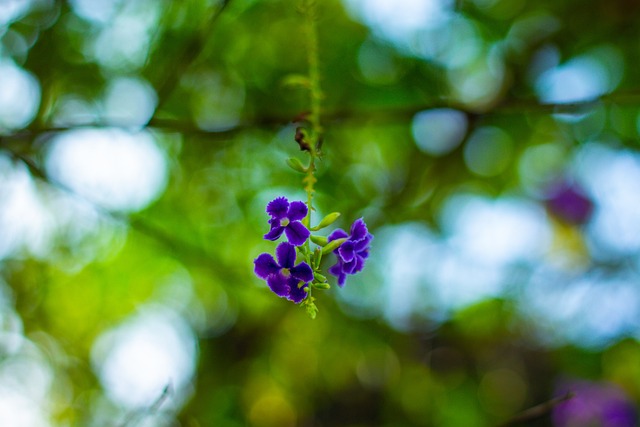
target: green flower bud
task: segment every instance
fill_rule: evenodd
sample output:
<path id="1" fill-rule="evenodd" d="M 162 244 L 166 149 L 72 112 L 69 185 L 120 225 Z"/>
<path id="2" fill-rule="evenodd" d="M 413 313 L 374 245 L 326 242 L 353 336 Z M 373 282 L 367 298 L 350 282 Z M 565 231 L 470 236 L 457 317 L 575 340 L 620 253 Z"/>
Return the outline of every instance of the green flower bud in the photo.
<path id="1" fill-rule="evenodd" d="M 331 252 L 336 249 L 343 243 L 348 239 L 346 238 L 341 238 L 327 243 L 327 245 L 323 247 L 322 252 L 324 254 Z"/>
<path id="2" fill-rule="evenodd" d="M 303 165 L 299 159 L 293 157 L 286 160 L 288 166 L 295 171 L 302 173 L 306 173 L 307 172 L 307 168 L 303 166 Z"/>
<path id="3" fill-rule="evenodd" d="M 311 229 L 309 230 L 316 231 L 322 229 L 330 225 L 337 220 L 341 213 L 337 212 L 333 212 L 325 216 L 320 222 L 317 226 L 309 228 Z"/>
<path id="4" fill-rule="evenodd" d="M 327 282 L 327 278 L 323 275 L 319 273 L 315 272 L 314 273 L 314 277 L 316 281 L 320 283 L 324 283 Z"/>
<path id="5" fill-rule="evenodd" d="M 311 235 L 310 238 L 312 242 L 320 246 L 324 246 L 327 245 L 328 241 L 326 237 L 320 236 Z"/>
<path id="6" fill-rule="evenodd" d="M 324 282 L 320 283 L 313 283 L 312 286 L 316 289 L 322 290 L 326 290 L 330 289 L 330 285 L 328 283 Z"/>
<path id="7" fill-rule="evenodd" d="M 317 313 L 318 310 L 315 304 L 309 304 L 311 305 L 307 305 L 306 308 L 307 313 L 312 320 L 315 320 Z"/>
<path id="8" fill-rule="evenodd" d="M 304 304 L 306 312 L 310 317 L 311 319 L 315 319 L 318 311 L 318 309 L 314 302 L 315 299 L 312 297 L 304 300 L 303 304 Z"/>
<path id="9" fill-rule="evenodd" d="M 322 252 L 320 248 L 316 248 L 314 252 L 314 257 L 313 262 L 316 267 L 319 267 L 321 262 L 322 256 Z"/>

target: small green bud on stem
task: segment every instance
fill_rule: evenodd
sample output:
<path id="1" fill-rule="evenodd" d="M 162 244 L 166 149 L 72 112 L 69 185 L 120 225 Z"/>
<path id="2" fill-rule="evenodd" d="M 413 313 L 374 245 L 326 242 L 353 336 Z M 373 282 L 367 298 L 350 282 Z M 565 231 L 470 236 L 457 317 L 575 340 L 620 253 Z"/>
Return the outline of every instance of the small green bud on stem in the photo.
<path id="1" fill-rule="evenodd" d="M 327 215 L 321 220 L 319 224 L 314 227 L 311 227 L 310 230 L 315 231 L 317 231 L 326 227 L 330 225 L 334 222 L 340 217 L 340 213 L 336 212 L 334 212 Z"/>
<path id="2" fill-rule="evenodd" d="M 343 243 L 348 239 L 346 238 L 341 238 L 327 243 L 327 245 L 323 247 L 322 252 L 324 254 L 331 252 L 339 247 Z"/>
<path id="3" fill-rule="evenodd" d="M 321 262 L 322 256 L 322 251 L 320 248 L 316 248 L 314 252 L 314 256 L 313 263 L 316 267 L 319 267 Z"/>
<path id="4" fill-rule="evenodd" d="M 286 160 L 288 166 L 295 171 L 302 173 L 306 173 L 307 172 L 307 168 L 303 166 L 303 165 L 300 160 L 294 157 L 290 158 Z"/>
<path id="5" fill-rule="evenodd" d="M 326 290 L 330 289 L 330 285 L 328 283 L 324 282 L 320 283 L 313 283 L 312 287 L 313 286 L 316 289 L 322 290 Z"/>
<path id="6" fill-rule="evenodd" d="M 327 282 L 327 278 L 323 275 L 319 273 L 315 272 L 314 273 L 314 279 L 319 283 L 323 283 Z"/>
<path id="7" fill-rule="evenodd" d="M 317 245 L 322 246 L 326 246 L 328 242 L 327 238 L 326 237 L 320 236 L 311 235 L 310 237 L 311 241 Z"/>

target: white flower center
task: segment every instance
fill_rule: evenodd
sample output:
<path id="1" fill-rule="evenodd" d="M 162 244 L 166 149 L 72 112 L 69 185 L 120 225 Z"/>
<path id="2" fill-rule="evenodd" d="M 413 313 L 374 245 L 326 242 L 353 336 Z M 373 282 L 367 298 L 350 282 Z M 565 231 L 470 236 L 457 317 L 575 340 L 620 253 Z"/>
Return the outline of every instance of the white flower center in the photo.
<path id="1" fill-rule="evenodd" d="M 285 227 L 288 225 L 289 225 L 290 222 L 288 218 L 284 218 L 280 220 L 280 226 Z"/>
<path id="2" fill-rule="evenodd" d="M 289 269 L 287 268 L 282 268 L 281 272 L 282 274 L 285 278 L 289 278 L 291 275 L 291 273 Z"/>

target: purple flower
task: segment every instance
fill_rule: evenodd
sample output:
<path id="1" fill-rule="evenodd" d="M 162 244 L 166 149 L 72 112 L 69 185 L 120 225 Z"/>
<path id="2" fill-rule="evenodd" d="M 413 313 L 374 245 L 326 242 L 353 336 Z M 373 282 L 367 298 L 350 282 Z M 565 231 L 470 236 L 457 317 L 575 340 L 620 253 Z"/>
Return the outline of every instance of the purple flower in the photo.
<path id="1" fill-rule="evenodd" d="M 310 235 L 309 230 L 300 222 L 307 214 L 308 210 L 306 205 L 300 201 L 294 201 L 290 203 L 285 197 L 278 197 L 272 201 L 267 205 L 266 212 L 272 217 L 269 221 L 271 228 L 269 232 L 264 235 L 264 239 L 273 241 L 278 239 L 284 232 L 289 242 L 296 246 L 300 246 L 307 240 Z"/>
<path id="2" fill-rule="evenodd" d="M 353 223 L 350 230 L 350 235 L 340 228 L 329 235 L 328 242 L 342 238 L 348 239 L 333 252 L 337 255 L 337 263 L 328 269 L 329 273 L 337 277 L 339 287 L 345 286 L 346 276 L 355 274 L 359 272 L 363 269 L 365 260 L 369 257 L 369 249 L 370 243 L 373 237 L 369 232 L 362 218 L 360 218 Z"/>
<path id="3" fill-rule="evenodd" d="M 254 271 L 257 276 L 266 280 L 269 287 L 276 295 L 286 298 L 297 303 L 301 302 L 307 295 L 305 289 L 308 283 L 313 280 L 314 276 L 312 269 L 307 263 L 302 262 L 295 266 L 296 254 L 296 249 L 292 244 L 285 242 L 281 242 L 276 249 L 277 262 L 270 254 L 264 253 L 258 256 L 254 261 L 255 266 Z"/>
<path id="4" fill-rule="evenodd" d="M 572 381 L 560 386 L 558 391 L 564 395 L 568 390 L 574 394 L 573 398 L 554 407 L 553 416 L 554 424 L 559 427 L 578 427 L 595 425 L 605 427 L 637 427 L 638 415 L 635 406 L 620 388 L 612 384 L 600 382 Z"/>
<path id="5" fill-rule="evenodd" d="M 570 224 L 581 225 L 586 223 L 590 218 L 594 209 L 594 203 L 582 190 L 577 184 L 572 184 L 568 182 L 562 182 L 556 184 L 550 191 L 550 193 L 546 200 L 546 205 L 549 211 L 558 218 Z"/>

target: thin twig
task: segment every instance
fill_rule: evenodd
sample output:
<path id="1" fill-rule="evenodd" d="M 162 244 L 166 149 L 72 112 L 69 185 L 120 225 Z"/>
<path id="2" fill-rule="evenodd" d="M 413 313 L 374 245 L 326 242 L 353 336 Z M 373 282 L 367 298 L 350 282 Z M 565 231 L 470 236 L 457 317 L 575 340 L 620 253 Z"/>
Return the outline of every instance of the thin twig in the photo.
<path id="1" fill-rule="evenodd" d="M 530 421 L 539 418 L 548 414 L 558 405 L 573 398 L 574 394 L 568 391 L 565 395 L 557 397 L 528 409 L 520 413 L 501 424 L 497 427 L 506 427 L 521 423 Z"/>
<path id="2" fill-rule="evenodd" d="M 483 111 L 477 111 L 461 104 L 445 100 L 437 100 L 424 104 L 408 106 L 403 108 L 369 110 L 365 111 L 338 110 L 322 113 L 322 121 L 334 127 L 363 122 L 378 125 L 408 121 L 418 112 L 439 108 L 452 108 L 473 117 L 487 117 L 492 115 L 525 114 L 570 114 L 580 113 L 601 104 L 640 105 L 640 90 L 616 92 L 596 98 L 566 103 L 541 103 L 535 99 L 507 100 L 496 106 Z M 32 126 L 3 136 L 4 139 L 11 140 L 27 138 L 42 134 L 63 132 L 84 128 L 111 128 L 136 129 L 143 128 L 226 139 L 244 130 L 282 126 L 293 121 L 293 117 L 273 116 L 266 115 L 245 120 L 233 128 L 206 130 L 199 128 L 193 121 L 153 117 L 145 126 L 133 126 L 125 121 L 111 120 L 64 126 Z"/>
<path id="3" fill-rule="evenodd" d="M 172 388 L 169 382 L 164 388 L 159 396 L 149 407 L 144 409 L 141 414 L 139 411 L 131 411 L 126 417 L 119 427 L 132 427 L 141 422 L 145 417 L 158 412 L 161 406 L 170 395 L 172 392 Z"/>
<path id="4" fill-rule="evenodd" d="M 199 58 L 212 32 L 215 23 L 232 0 L 223 0 L 221 4 L 209 19 L 206 26 L 182 49 L 182 54 L 174 60 L 175 67 L 170 67 L 167 75 L 164 80 L 159 86 L 157 90 L 158 102 L 156 108 L 156 112 L 162 107 L 178 84 L 182 76 L 195 61 Z"/>
<path id="5" fill-rule="evenodd" d="M 165 248 L 174 256 L 187 263 L 197 262 L 198 265 L 206 265 L 213 276 L 220 278 L 223 273 L 227 279 L 234 275 L 234 271 L 222 264 L 214 257 L 209 254 L 200 246 L 171 234 L 159 227 L 137 216 L 127 216 L 107 209 L 79 194 L 64 184 L 53 179 L 30 158 L 7 147 L 2 147 L 12 158 L 23 163 L 28 169 L 32 176 L 48 185 L 91 205 L 98 213 L 130 228 L 143 235 L 148 237 Z M 233 277 L 233 281 L 240 281 L 240 277 Z"/>

